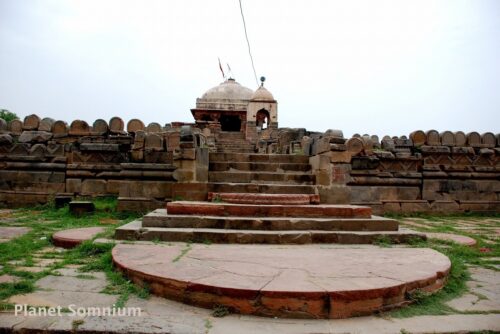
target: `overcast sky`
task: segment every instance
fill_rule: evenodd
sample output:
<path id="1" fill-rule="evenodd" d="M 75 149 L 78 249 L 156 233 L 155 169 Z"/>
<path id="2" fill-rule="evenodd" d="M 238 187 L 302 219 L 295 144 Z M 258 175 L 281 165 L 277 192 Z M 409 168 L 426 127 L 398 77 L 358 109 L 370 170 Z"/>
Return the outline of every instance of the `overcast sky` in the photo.
<path id="1" fill-rule="evenodd" d="M 281 127 L 304 127 L 310 130 L 342 129 L 347 137 L 355 133 L 402 135 L 417 129 L 426 129 L 500 132 L 500 0 L 330 1 L 242 0 L 257 76 L 267 76 L 266 86 L 278 101 L 278 118 Z M 0 107 L 16 113 L 22 118 L 32 113 L 63 120 L 83 119 L 91 124 L 97 118 L 109 119 L 117 115 L 124 119 L 139 118 L 145 122 L 192 121 L 190 109 L 204 92 L 222 81 L 217 59 L 229 64 L 237 81 L 254 90 L 256 86 L 244 35 L 238 0 L 199 1 L 191 0 L 165 1 L 85 0 L 0 0 Z"/>

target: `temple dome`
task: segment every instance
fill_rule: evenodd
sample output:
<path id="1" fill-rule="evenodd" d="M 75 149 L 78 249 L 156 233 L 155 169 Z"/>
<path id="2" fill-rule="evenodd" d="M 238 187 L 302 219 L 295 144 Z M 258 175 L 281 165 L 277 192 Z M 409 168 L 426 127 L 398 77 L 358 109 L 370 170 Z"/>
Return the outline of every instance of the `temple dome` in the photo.
<path id="1" fill-rule="evenodd" d="M 260 86 L 253 94 L 251 98 L 251 100 L 256 101 L 275 101 L 275 100 L 273 96 L 264 86 Z"/>
<path id="2" fill-rule="evenodd" d="M 233 79 L 231 78 L 217 86 L 212 88 L 207 91 L 202 95 L 201 100 L 250 100 L 254 92 L 250 89 L 241 85 Z"/>

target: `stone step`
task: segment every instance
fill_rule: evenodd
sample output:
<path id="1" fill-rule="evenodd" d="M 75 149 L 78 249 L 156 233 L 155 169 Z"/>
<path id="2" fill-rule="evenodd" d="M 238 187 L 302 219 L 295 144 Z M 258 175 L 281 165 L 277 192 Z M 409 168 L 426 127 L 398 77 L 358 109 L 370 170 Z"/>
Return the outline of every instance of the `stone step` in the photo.
<path id="1" fill-rule="evenodd" d="M 309 163 L 309 157 L 304 155 L 273 154 L 258 154 L 236 153 L 210 153 L 209 161 L 212 162 L 218 161 L 225 162 L 263 162 L 286 163 Z"/>
<path id="2" fill-rule="evenodd" d="M 320 199 L 319 195 L 303 194 L 270 194 L 248 193 L 220 193 L 208 192 L 208 201 L 220 201 L 228 203 L 243 204 L 260 204 L 275 205 L 282 204 L 295 205 L 318 204 L 320 203 Z"/>
<path id="3" fill-rule="evenodd" d="M 219 203 L 211 202 L 180 201 L 168 202 L 166 206 L 169 215 L 204 215 L 224 217 L 228 216 L 249 217 L 299 217 L 303 218 L 307 217 L 316 218 L 336 217 L 341 218 L 370 218 L 372 213 L 371 208 L 366 206 L 336 205 L 323 204 L 313 205 L 280 205 L 248 204 Z"/>
<path id="4" fill-rule="evenodd" d="M 283 183 L 314 184 L 315 180 L 315 176 L 306 172 L 291 172 L 287 173 L 269 172 L 254 172 L 235 171 L 231 172 L 209 172 L 209 182 L 218 182 L 241 183 L 255 183 L 276 182 Z"/>
<path id="5" fill-rule="evenodd" d="M 241 183 L 219 182 L 210 182 L 208 185 L 208 191 L 212 192 L 235 193 L 254 193 L 277 194 L 316 194 L 317 192 L 315 185 L 282 184 L 262 183 Z"/>
<path id="6" fill-rule="evenodd" d="M 392 219 L 375 216 L 371 216 L 367 218 L 303 218 L 265 217 L 261 218 L 253 217 L 238 217 L 230 216 L 226 217 L 214 216 L 184 215 L 169 215 L 165 209 L 158 209 L 144 216 L 142 220 L 142 227 L 147 228 L 151 227 L 172 228 L 218 229 L 241 230 L 286 231 L 320 230 L 329 231 L 398 231 L 399 222 Z"/>
<path id="7" fill-rule="evenodd" d="M 392 243 L 405 243 L 417 239 L 426 239 L 425 235 L 411 230 L 403 229 L 396 231 L 336 231 L 314 230 L 254 230 L 232 229 L 194 228 L 177 228 L 143 227 L 141 221 L 134 221 L 115 229 L 115 238 L 119 240 L 138 240 L 151 241 L 156 240 L 168 242 L 189 242 L 243 244 L 309 244 L 313 243 L 342 244 L 370 244 L 375 243 L 379 240 L 386 240 Z"/>
<path id="8" fill-rule="evenodd" d="M 302 163 L 285 163 L 263 162 L 226 162 L 217 161 L 209 163 L 209 171 L 229 171 L 233 170 L 246 171 L 254 171 L 273 172 L 284 171 L 282 172 L 291 171 L 302 172 L 306 172 L 311 170 L 310 164 Z"/>

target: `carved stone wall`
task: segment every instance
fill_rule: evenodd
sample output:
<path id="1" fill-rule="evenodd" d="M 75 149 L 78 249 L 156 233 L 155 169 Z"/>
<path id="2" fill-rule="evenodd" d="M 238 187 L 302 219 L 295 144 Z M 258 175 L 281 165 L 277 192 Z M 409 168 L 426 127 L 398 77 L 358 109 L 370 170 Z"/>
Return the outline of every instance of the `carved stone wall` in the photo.
<path id="1" fill-rule="evenodd" d="M 119 209 L 124 210 L 138 210 L 142 211 L 163 207 L 165 200 L 173 199 L 175 186 L 178 181 L 191 182 L 200 176 L 186 170 L 187 161 L 195 161 L 196 154 L 195 150 L 204 144 L 200 131 L 183 136 L 181 123 L 161 127 L 157 122 L 146 126 L 138 119 L 131 119 L 126 126 L 120 118 L 114 117 L 108 122 L 101 119 L 95 121 L 92 126 L 81 120 L 75 120 L 69 125 L 62 121 L 55 121 L 49 118 L 41 119 L 35 115 L 29 115 L 22 121 L 0 122 L 0 204 L 11 206 L 39 204 L 45 203 L 57 196 L 103 196 L 110 195 L 119 196 Z"/>

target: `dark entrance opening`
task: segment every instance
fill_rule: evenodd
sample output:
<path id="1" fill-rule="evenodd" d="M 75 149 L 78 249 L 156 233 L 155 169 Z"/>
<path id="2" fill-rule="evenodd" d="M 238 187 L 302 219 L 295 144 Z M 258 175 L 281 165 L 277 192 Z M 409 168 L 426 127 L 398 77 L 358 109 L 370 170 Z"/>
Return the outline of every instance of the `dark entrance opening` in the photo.
<path id="1" fill-rule="evenodd" d="M 221 125 L 221 130 L 224 131 L 240 131 L 241 127 L 241 121 L 238 115 L 220 115 L 222 116 L 218 119 Z"/>

